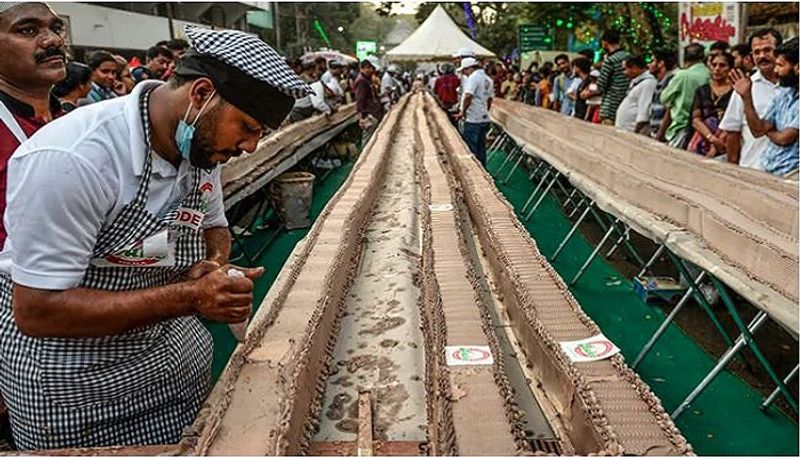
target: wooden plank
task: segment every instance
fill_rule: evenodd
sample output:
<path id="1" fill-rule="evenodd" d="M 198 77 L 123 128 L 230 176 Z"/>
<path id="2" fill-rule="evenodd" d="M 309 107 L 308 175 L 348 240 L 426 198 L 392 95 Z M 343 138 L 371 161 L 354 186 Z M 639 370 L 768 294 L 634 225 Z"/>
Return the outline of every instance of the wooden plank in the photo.
<path id="1" fill-rule="evenodd" d="M 384 456 L 412 456 L 427 455 L 426 450 L 427 442 L 413 441 L 374 441 L 374 451 L 375 455 Z M 309 450 L 308 455 L 321 456 L 333 456 L 356 455 L 357 451 L 357 445 L 355 441 L 343 442 L 337 441 L 335 442 L 313 442 Z"/>
<path id="2" fill-rule="evenodd" d="M 372 406 L 371 395 L 370 391 L 364 391 L 359 393 L 358 408 L 359 413 L 358 430 L 358 447 L 357 451 L 359 456 L 373 456 L 373 433 Z"/>

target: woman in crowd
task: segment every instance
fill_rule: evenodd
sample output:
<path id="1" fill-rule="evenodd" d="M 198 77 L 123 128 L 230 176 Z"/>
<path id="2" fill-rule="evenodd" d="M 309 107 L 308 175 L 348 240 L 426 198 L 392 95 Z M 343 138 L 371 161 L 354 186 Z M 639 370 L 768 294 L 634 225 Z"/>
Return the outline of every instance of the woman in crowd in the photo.
<path id="1" fill-rule="evenodd" d="M 66 67 L 66 77 L 62 80 L 55 84 L 52 90 L 53 95 L 57 97 L 61 103 L 62 108 L 64 112 L 70 112 L 77 108 L 79 99 L 86 97 L 91 89 L 91 85 L 92 69 L 85 64 L 73 61 L 68 63 Z"/>
<path id="2" fill-rule="evenodd" d="M 114 55 L 118 68 L 116 75 L 116 80 L 114 88 L 114 92 L 119 96 L 126 95 L 132 91 L 135 84 L 135 82 L 132 76 L 128 63 L 124 57 L 120 55 Z"/>
<path id="3" fill-rule="evenodd" d="M 704 155 L 708 157 L 714 157 L 725 153 L 725 139 L 722 132 L 718 127 L 727 107 L 733 92 L 728 79 L 729 72 L 733 69 L 734 59 L 731 54 L 725 52 L 711 56 L 709 63 L 711 71 L 711 78 L 709 83 L 699 87 L 695 93 L 691 112 L 693 133 L 690 137 L 687 147 L 689 151 Z"/>
<path id="4" fill-rule="evenodd" d="M 116 83 L 116 77 L 118 69 L 118 63 L 112 54 L 106 51 L 95 51 L 88 56 L 87 61 L 88 66 L 92 69 L 92 87 L 87 97 L 81 101 L 82 105 L 110 99 L 117 97 L 114 91 L 114 87 Z"/>

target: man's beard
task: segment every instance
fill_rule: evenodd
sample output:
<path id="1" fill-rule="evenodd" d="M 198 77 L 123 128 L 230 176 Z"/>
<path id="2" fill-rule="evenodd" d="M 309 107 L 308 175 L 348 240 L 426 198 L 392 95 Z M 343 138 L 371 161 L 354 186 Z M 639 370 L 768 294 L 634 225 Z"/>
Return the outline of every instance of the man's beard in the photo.
<path id="1" fill-rule="evenodd" d="M 792 88 L 796 90 L 798 89 L 798 75 L 792 72 L 785 76 L 780 78 L 780 86 L 784 87 L 788 87 Z"/>
<path id="2" fill-rule="evenodd" d="M 214 128 L 218 118 L 217 107 L 214 107 L 201 117 L 197 123 L 195 133 L 192 140 L 190 152 L 190 162 L 193 166 L 207 170 L 214 169 L 217 165 L 210 160 L 215 153 L 210 143 L 209 139 Z"/>

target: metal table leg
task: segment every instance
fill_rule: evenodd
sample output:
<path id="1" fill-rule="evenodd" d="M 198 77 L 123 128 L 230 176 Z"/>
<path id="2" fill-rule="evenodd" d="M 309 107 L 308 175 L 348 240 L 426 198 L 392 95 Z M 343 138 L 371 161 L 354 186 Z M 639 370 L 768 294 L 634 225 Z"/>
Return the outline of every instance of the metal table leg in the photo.
<path id="1" fill-rule="evenodd" d="M 776 387 L 768 397 L 764 401 L 759 407 L 762 411 L 766 411 L 766 410 L 774 401 L 777 397 L 780 392 L 780 388 Z M 783 379 L 784 384 L 788 384 L 798 373 L 799 368 L 800 370 L 800 365 L 796 365 L 794 369 Z"/>
<path id="2" fill-rule="evenodd" d="M 594 201 L 591 201 L 584 210 L 581 214 L 577 221 L 573 224 L 571 228 L 565 237 L 558 246 L 557 248 L 550 258 L 551 262 L 555 261 L 558 256 L 576 231 L 578 227 L 583 221 L 588 214 L 591 208 L 594 204 Z"/>
<path id="3" fill-rule="evenodd" d="M 614 231 L 614 225 L 612 224 L 607 230 L 604 236 L 598 244 L 590 255 L 583 264 L 579 270 L 570 282 L 568 286 L 574 286 L 579 279 L 584 273 L 590 264 L 595 258 L 602 247 Z M 618 217 L 615 222 L 619 221 Z"/>
<path id="4" fill-rule="evenodd" d="M 534 189 L 530 196 L 521 210 L 520 214 L 525 214 L 529 205 L 533 200 L 535 196 L 538 192 L 544 182 L 550 174 L 554 169 L 547 164 L 547 169 L 545 173 L 542 178 Z"/>
<path id="5" fill-rule="evenodd" d="M 646 273 L 663 253 L 666 245 L 659 245 L 659 246 L 655 252 L 642 268 L 636 276 L 639 277 Z"/>
<path id="6" fill-rule="evenodd" d="M 508 183 L 509 180 L 525 156 L 524 150 L 521 146 L 520 148 L 518 148 L 520 152 L 518 158 L 509 172 L 503 181 L 504 185 Z"/>
<path id="7" fill-rule="evenodd" d="M 547 194 L 551 189 L 555 182 L 558 178 L 560 176 L 560 172 L 556 171 L 556 172 L 553 178 L 540 195 L 539 199 L 537 201 L 526 216 L 525 216 L 524 220 L 527 221 L 540 205 Z"/>

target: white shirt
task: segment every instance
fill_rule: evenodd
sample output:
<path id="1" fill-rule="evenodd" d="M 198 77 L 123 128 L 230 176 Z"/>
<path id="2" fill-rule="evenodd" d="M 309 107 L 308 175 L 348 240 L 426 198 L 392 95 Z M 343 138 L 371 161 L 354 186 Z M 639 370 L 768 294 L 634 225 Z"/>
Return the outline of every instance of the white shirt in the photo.
<path id="1" fill-rule="evenodd" d="M 392 92 L 397 90 L 397 82 L 393 76 L 387 72 L 382 76 L 380 86 L 381 102 L 390 102 L 390 96 L 389 96 Z"/>
<path id="2" fill-rule="evenodd" d="M 766 135 L 760 138 L 753 137 L 746 120 L 743 101 L 740 95 L 734 91 L 731 96 L 728 106 L 718 128 L 723 130 L 742 133 L 742 138 L 739 165 L 745 167 L 761 169 L 761 157 L 770 140 Z M 778 83 L 774 84 L 762 76 L 762 72 L 758 71 L 751 76 L 752 84 L 752 97 L 755 109 L 758 115 L 763 118 L 775 95 Z"/>
<path id="3" fill-rule="evenodd" d="M 324 84 L 333 92 L 336 97 L 342 97 L 344 93 L 342 89 L 338 78 L 335 76 L 328 70 L 322 75 L 321 79 Z"/>
<path id="4" fill-rule="evenodd" d="M 311 89 L 315 92 L 310 96 L 311 103 L 315 110 L 326 114 L 330 114 L 332 110 L 327 101 L 325 94 L 325 89 L 322 80 L 318 80 L 310 85 Z"/>
<path id="5" fill-rule="evenodd" d="M 472 94 L 472 100 L 467 110 L 465 121 L 469 123 L 482 123 L 489 122 L 488 102 L 493 96 L 494 92 L 493 81 L 488 77 L 483 69 L 477 69 L 470 74 L 465 84 L 464 94 Z"/>
<path id="6" fill-rule="evenodd" d="M 571 94 L 575 94 L 577 99 L 577 90 L 580 85 L 584 80 L 579 77 L 576 74 L 572 80 L 572 81 L 566 92 L 567 95 Z M 574 114 L 574 100 L 573 102 L 573 110 L 569 113 L 572 117 Z"/>
<path id="7" fill-rule="evenodd" d="M 46 125 L 17 149 L 8 163 L 7 186 L 7 206 L 4 219 L 8 234 L 0 259 L 0 271 L 11 275 L 14 282 L 33 288 L 62 290 L 78 286 L 89 264 L 99 231 L 114 220 L 124 206 L 134 200 L 146 159 L 145 142 L 139 107 L 139 95 L 143 88 L 164 84 L 158 81 L 146 81 L 137 85 L 131 95 L 83 107 Z M 188 160 L 183 160 L 178 169 L 154 153 L 146 209 L 158 217 L 187 193 L 193 182 Z M 200 185 L 210 187 L 208 205 L 202 224 L 204 228 L 226 226 L 219 166 L 211 172 L 202 172 Z"/>
<path id="8" fill-rule="evenodd" d="M 649 71 L 646 71 L 632 80 L 631 80 L 627 95 L 620 104 L 617 110 L 616 115 L 615 126 L 630 131 L 635 131 L 636 125 L 643 122 L 649 122 L 650 116 L 649 112 L 655 90 L 658 82 Z"/>

